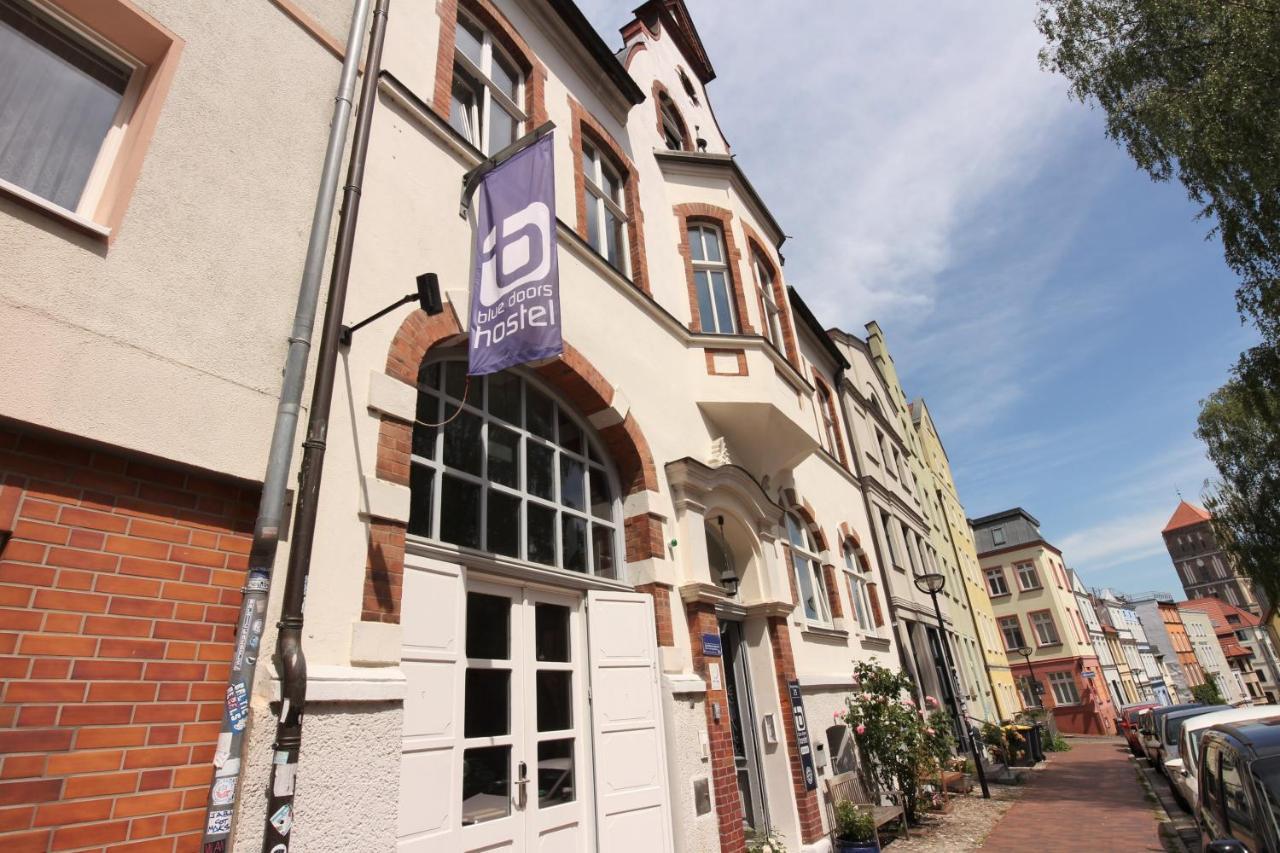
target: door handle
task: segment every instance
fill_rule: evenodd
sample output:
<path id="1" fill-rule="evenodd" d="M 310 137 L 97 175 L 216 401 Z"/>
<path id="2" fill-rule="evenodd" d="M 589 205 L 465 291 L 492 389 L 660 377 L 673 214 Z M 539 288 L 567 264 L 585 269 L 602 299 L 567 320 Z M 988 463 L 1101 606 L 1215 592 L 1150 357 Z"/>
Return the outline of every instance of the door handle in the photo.
<path id="1" fill-rule="evenodd" d="M 527 799 L 527 787 L 529 780 L 527 776 L 527 763 L 521 760 L 518 764 L 518 777 L 515 784 L 517 785 L 517 807 L 522 810 L 526 807 Z"/>

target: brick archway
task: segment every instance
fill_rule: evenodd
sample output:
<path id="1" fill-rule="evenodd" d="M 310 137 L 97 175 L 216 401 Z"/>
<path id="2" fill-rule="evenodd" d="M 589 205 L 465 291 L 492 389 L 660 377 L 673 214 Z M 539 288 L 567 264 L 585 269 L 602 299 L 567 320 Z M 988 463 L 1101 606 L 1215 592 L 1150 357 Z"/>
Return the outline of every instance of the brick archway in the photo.
<path id="1" fill-rule="evenodd" d="M 649 445 L 633 414 L 614 409 L 614 389 L 583 354 L 567 343 L 563 356 L 532 369 L 583 417 L 592 422 L 615 467 L 623 496 L 657 491 L 657 475 Z M 361 617 L 363 621 L 399 623 L 407 522 L 371 517 L 367 563 Z M 407 316 L 395 334 L 388 350 L 385 372 L 389 376 L 416 388 L 419 366 L 432 350 L 457 344 L 466 338 L 452 308 L 432 317 L 417 309 Z M 375 469 L 378 478 L 407 487 L 409 483 L 413 423 L 384 412 L 381 416 Z M 663 557 L 662 518 L 643 511 L 622 520 L 626 542 L 626 563 Z"/>

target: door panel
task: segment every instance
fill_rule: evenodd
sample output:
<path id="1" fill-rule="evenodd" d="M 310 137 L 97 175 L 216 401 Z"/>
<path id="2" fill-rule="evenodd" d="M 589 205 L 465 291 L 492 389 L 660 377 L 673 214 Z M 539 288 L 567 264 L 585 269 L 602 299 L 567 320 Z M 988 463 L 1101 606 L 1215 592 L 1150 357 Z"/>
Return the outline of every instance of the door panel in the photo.
<path id="1" fill-rule="evenodd" d="M 666 778 L 664 741 L 659 696 L 659 675 L 651 598 L 647 594 L 592 591 L 587 593 L 591 685 L 594 708 L 592 730 L 595 753 L 596 814 L 598 849 L 612 853 L 671 851 L 673 844 Z"/>

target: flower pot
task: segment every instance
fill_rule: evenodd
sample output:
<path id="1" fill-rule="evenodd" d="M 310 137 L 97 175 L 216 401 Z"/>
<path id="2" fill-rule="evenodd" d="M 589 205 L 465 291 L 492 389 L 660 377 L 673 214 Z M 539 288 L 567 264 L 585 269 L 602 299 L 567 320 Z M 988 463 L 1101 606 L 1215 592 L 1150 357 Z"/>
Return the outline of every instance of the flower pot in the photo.
<path id="1" fill-rule="evenodd" d="M 880 853 L 881 849 L 879 845 L 875 841 L 867 842 L 856 842 L 837 839 L 835 843 L 834 853 Z"/>

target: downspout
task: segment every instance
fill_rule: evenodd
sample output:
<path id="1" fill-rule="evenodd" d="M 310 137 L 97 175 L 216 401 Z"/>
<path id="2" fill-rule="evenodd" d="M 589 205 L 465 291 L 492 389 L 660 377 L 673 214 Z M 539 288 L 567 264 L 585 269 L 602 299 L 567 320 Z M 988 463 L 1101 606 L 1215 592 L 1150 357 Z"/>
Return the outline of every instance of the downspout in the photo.
<path id="1" fill-rule="evenodd" d="M 923 708 L 924 688 L 915 665 L 914 656 L 906 652 L 906 648 L 913 648 L 910 641 L 910 632 L 898 618 L 897 607 L 893 604 L 885 561 L 876 531 L 877 518 L 875 517 L 863 483 L 864 475 L 851 425 L 851 420 L 846 402 L 848 394 L 844 391 L 846 371 L 841 367 L 835 372 L 836 391 L 842 410 L 846 436 L 854 466 L 854 471 L 859 483 L 858 491 L 862 498 L 871 535 L 872 545 L 879 566 L 884 600 L 889 613 L 890 631 L 897 639 L 900 664 L 909 674 L 916 687 L 916 699 Z"/>
<path id="2" fill-rule="evenodd" d="M 274 745 L 262 848 L 263 853 L 288 853 L 291 827 L 296 816 L 293 807 L 296 774 L 301 744 L 307 685 L 306 663 L 302 645 L 305 594 L 317 520 L 317 511 L 347 289 L 371 127 L 390 0 L 376 0 L 348 173 L 339 220 L 338 236 L 328 293 L 303 455 L 300 468 L 297 519 L 287 567 L 277 650 L 282 700 Z"/>
<path id="3" fill-rule="evenodd" d="M 274 563 L 280 539 L 287 484 L 307 368 L 330 226 L 351 111 L 370 0 L 355 0 L 331 121 L 288 347 L 248 564 L 248 573 L 240 608 L 231 669 L 215 756 L 215 777 L 210 789 L 201 850 L 225 841 L 227 849 L 236 811 L 249 697 L 253 687 Z"/>

